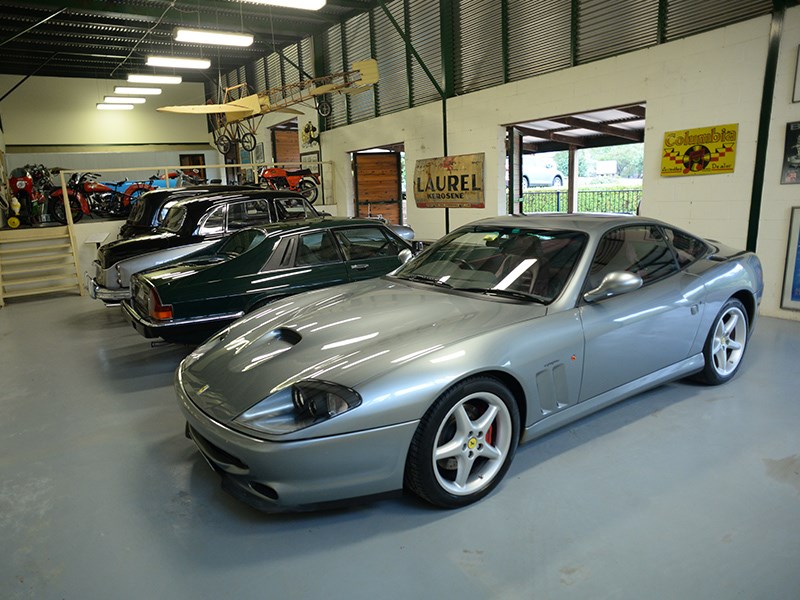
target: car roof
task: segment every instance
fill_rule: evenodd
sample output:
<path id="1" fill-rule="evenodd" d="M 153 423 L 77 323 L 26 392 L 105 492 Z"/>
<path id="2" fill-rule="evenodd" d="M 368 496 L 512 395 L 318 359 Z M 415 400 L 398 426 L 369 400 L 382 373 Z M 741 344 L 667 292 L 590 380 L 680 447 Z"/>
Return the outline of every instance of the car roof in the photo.
<path id="1" fill-rule="evenodd" d="M 229 203 L 238 200 L 243 200 L 254 198 L 268 200 L 279 198 L 291 198 L 306 199 L 301 194 L 289 191 L 278 191 L 259 188 L 255 189 L 248 189 L 208 193 L 179 200 L 174 206 L 180 206 L 188 208 L 196 205 L 206 206 Z"/>
<path id="2" fill-rule="evenodd" d="M 246 229 L 259 229 L 265 232 L 268 236 L 277 237 L 289 233 L 293 233 L 298 230 L 308 230 L 309 232 L 317 230 L 325 230 L 340 227 L 367 226 L 378 227 L 391 231 L 387 226 L 373 219 L 346 218 L 338 217 L 322 216 L 309 219 L 284 221 L 261 225 L 256 225 Z"/>

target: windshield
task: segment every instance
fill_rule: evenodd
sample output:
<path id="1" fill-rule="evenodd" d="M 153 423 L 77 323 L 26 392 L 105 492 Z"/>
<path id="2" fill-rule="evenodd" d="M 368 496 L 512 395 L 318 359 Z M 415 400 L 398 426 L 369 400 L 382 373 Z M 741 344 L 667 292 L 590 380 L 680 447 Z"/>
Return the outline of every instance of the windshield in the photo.
<path id="1" fill-rule="evenodd" d="M 494 228 L 475 227 L 459 230 L 445 237 L 425 252 L 396 271 L 394 275 L 400 278 L 458 290 L 530 300 L 545 303 L 551 302 L 560 294 L 578 261 L 586 241 L 586 234 L 573 231 L 524 230 L 517 228 Z"/>
<path id="2" fill-rule="evenodd" d="M 173 206 L 168 211 L 166 216 L 163 221 L 159 226 L 159 230 L 175 233 L 179 232 L 184 221 L 186 212 L 182 206 Z"/>
<path id="3" fill-rule="evenodd" d="M 309 205 L 304 198 L 288 197 L 286 198 L 277 198 L 274 202 L 277 218 L 280 221 L 310 218 L 318 216 L 314 208 Z"/>

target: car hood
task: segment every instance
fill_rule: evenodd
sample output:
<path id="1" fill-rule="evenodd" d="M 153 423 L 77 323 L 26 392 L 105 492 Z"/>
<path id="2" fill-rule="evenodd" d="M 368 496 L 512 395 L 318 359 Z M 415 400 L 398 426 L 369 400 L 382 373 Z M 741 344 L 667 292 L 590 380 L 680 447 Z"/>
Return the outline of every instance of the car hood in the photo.
<path id="1" fill-rule="evenodd" d="M 217 420 L 227 422 L 272 393 L 303 379 L 326 380 L 353 387 L 422 357 L 441 350 L 458 341 L 502 328 L 518 321 L 546 315 L 546 306 L 508 301 L 468 294 L 451 293 L 420 284 L 412 284 L 391 278 L 382 278 L 298 295 L 274 303 L 264 310 L 244 317 L 232 325 L 217 342 L 214 337 L 190 355 L 181 366 L 181 376 L 185 390 L 199 408 Z"/>
<path id="2" fill-rule="evenodd" d="M 97 254 L 97 260 L 103 269 L 109 268 L 118 262 L 125 259 L 151 252 L 190 243 L 193 240 L 168 232 L 161 232 L 128 239 L 122 239 L 111 242 L 100 247 Z"/>

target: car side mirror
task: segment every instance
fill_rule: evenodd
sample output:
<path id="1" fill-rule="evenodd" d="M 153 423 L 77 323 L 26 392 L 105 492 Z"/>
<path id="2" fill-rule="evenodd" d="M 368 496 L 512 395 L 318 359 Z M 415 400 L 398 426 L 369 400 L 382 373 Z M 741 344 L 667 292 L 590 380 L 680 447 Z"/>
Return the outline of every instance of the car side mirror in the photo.
<path id="1" fill-rule="evenodd" d="M 411 250 L 407 248 L 405 248 L 398 253 L 398 257 L 402 264 L 405 264 L 413 258 L 413 254 Z"/>
<path id="2" fill-rule="evenodd" d="M 606 275 L 598 287 L 585 293 L 583 297 L 586 302 L 594 302 L 602 299 L 627 293 L 638 289 L 643 285 L 643 281 L 641 277 L 635 274 L 625 271 L 614 271 Z"/>

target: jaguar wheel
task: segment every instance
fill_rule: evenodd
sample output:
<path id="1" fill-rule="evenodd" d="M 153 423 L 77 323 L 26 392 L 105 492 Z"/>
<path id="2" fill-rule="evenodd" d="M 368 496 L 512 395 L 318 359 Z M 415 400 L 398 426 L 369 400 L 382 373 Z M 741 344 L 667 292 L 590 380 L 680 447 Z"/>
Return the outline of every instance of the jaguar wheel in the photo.
<path id="1" fill-rule="evenodd" d="M 705 366 L 698 378 L 710 385 L 716 385 L 724 383 L 733 378 L 740 366 L 747 346 L 749 327 L 747 313 L 742 303 L 737 299 L 731 298 L 723 306 L 716 318 L 708 335 L 703 352 L 705 360 Z"/>
<path id="2" fill-rule="evenodd" d="M 497 486 L 510 466 L 519 440 L 520 419 L 517 405 L 509 389 L 498 381 L 487 377 L 474 377 L 455 385 L 436 400 L 423 417 L 413 438 L 406 463 L 405 482 L 408 489 L 434 505 L 449 508 L 465 506 L 486 496 Z"/>

